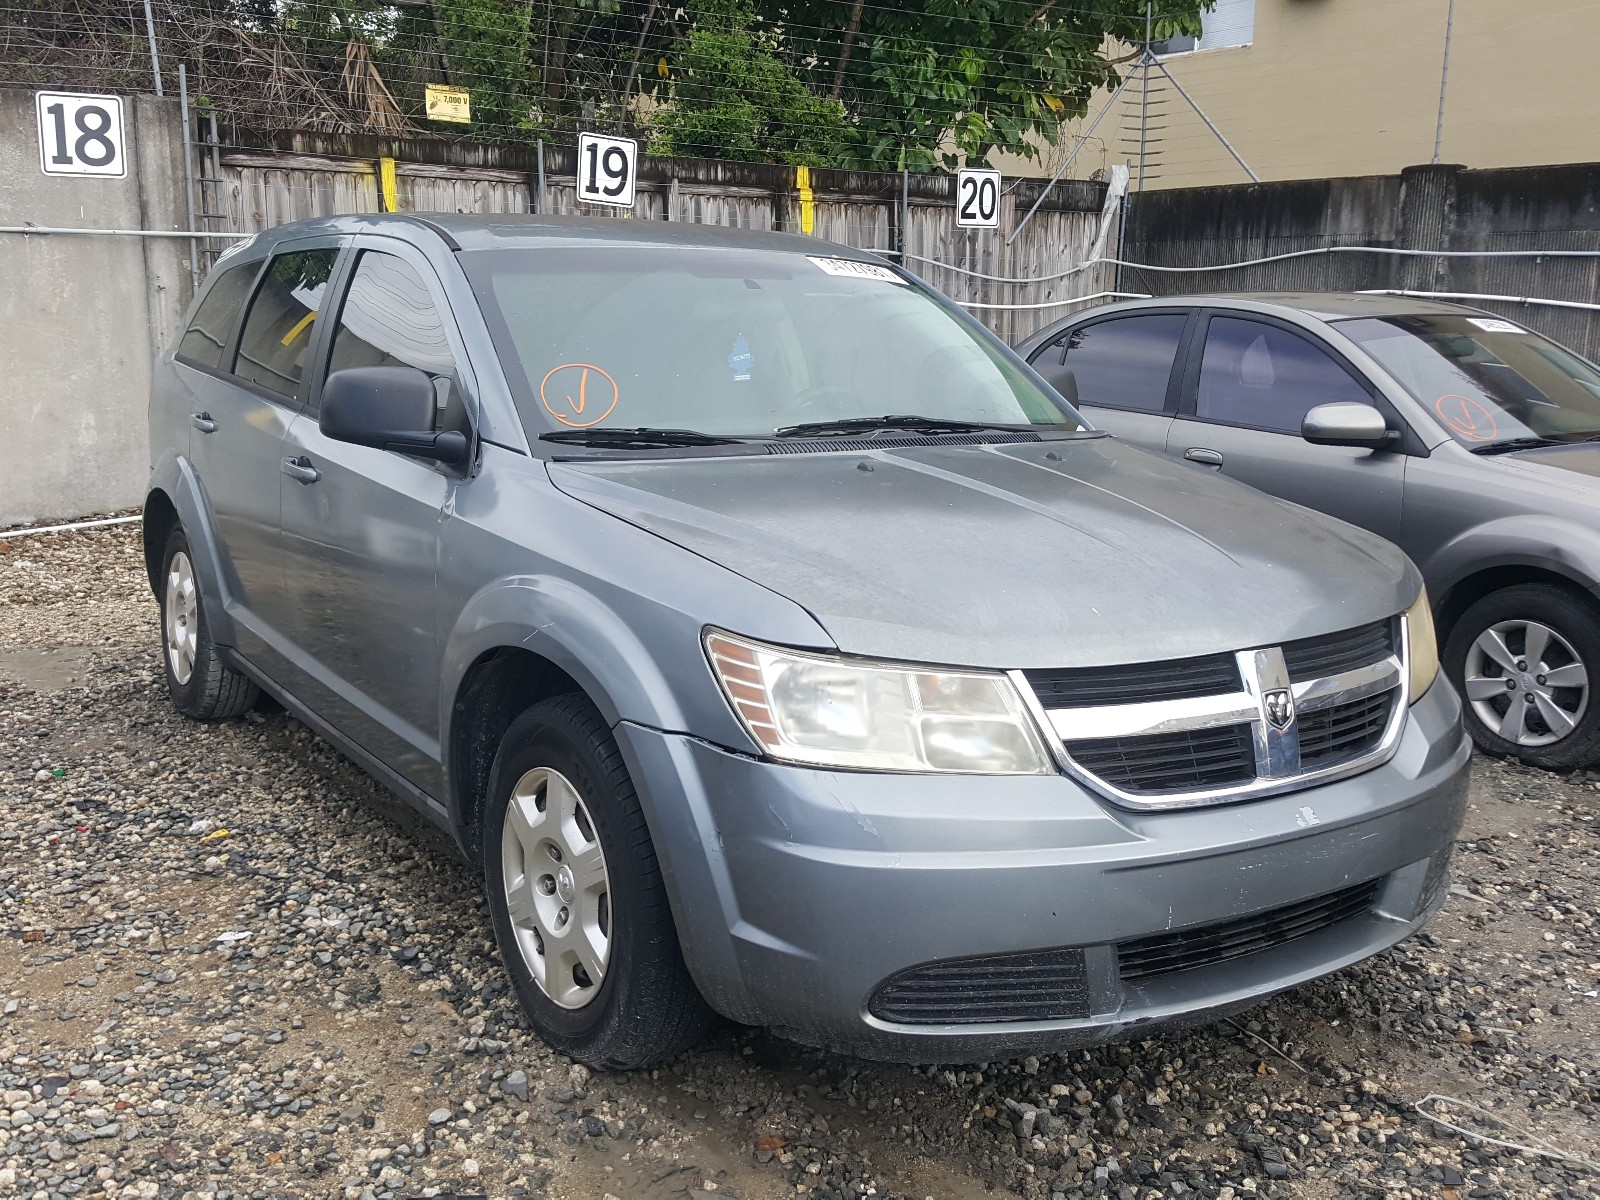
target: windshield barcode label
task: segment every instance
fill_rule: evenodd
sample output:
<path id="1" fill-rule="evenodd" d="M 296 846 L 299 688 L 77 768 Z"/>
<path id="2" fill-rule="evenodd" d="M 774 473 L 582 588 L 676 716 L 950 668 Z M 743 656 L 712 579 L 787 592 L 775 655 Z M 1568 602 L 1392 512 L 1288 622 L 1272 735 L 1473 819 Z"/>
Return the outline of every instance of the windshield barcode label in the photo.
<path id="1" fill-rule="evenodd" d="M 904 281 L 886 266 L 831 257 L 808 256 L 810 261 L 826 273 L 833 276 L 864 279 L 904 285 Z"/>

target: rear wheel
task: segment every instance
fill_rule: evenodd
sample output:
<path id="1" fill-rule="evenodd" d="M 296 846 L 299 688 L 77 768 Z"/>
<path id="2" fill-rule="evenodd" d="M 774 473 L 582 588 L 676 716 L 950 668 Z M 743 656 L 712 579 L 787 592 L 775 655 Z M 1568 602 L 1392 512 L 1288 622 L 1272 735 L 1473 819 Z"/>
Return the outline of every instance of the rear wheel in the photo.
<path id="1" fill-rule="evenodd" d="M 162 654 L 168 691 L 176 708 L 185 715 L 200 720 L 215 720 L 239 715 L 250 709 L 259 694 L 256 685 L 246 677 L 222 664 L 211 636 L 189 546 L 181 527 L 172 529 L 166 544 L 158 591 L 162 633 Z"/>
<path id="2" fill-rule="evenodd" d="M 615 742 L 602 717 L 582 695 L 566 695 L 535 705 L 510 725 L 493 765 L 483 839 L 486 884 L 496 939 L 521 1003 L 535 1030 L 555 1048 L 598 1068 L 627 1069 L 656 1063 L 694 1043 L 709 1026 L 711 1015 L 685 968 L 661 873 L 639 803 Z"/>
<path id="3" fill-rule="evenodd" d="M 1454 623 L 1443 655 L 1449 676 L 1464 698 L 1468 728 L 1480 748 L 1494 755 L 1517 758 L 1531 765 L 1556 770 L 1585 766 L 1600 757 L 1600 698 L 1594 695 L 1590 673 L 1600 669 L 1600 614 L 1589 600 L 1551 584 L 1522 584 L 1494 593 L 1475 603 Z"/>

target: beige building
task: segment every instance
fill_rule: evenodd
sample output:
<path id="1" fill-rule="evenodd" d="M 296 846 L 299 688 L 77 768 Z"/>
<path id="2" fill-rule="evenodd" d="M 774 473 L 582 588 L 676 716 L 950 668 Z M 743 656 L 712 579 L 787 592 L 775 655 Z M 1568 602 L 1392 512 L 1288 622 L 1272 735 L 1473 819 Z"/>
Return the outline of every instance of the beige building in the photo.
<path id="1" fill-rule="evenodd" d="M 1600 74 L 1593 65 L 1600 40 L 1600 0 L 1453 0 L 1418 0 L 1220 0 L 1206 16 L 1204 36 L 1155 46 L 1161 62 L 1262 180 L 1381 174 L 1433 160 L 1440 108 L 1441 74 L 1446 74 L 1439 162 L 1491 167 L 1600 161 Z M 1151 68 L 1147 97 L 1138 72 L 1074 160 L 1068 174 L 1079 178 L 1127 162 L 1138 188 L 1141 109 L 1145 110 L 1145 188 L 1170 188 L 1242 182 L 1248 177 L 1168 79 Z M 1008 157 L 998 164 L 1007 174 L 1046 175 L 1058 167 L 1110 97 L 1102 92 L 1041 163 Z"/>

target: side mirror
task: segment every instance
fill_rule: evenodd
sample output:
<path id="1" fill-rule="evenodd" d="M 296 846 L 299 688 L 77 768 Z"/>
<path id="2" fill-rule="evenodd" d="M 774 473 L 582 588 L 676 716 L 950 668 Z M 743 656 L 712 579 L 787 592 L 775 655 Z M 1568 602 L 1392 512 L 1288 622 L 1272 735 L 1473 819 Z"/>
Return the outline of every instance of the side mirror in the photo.
<path id="1" fill-rule="evenodd" d="M 415 367 L 373 366 L 348 368 L 331 373 L 323 384 L 319 420 L 320 431 L 331 439 L 396 452 L 457 467 L 466 461 L 470 448 L 466 437 L 458 431 L 434 431 L 435 393 L 431 378 Z"/>
<path id="2" fill-rule="evenodd" d="M 1079 402 L 1076 378 L 1072 369 L 1064 365 L 1058 365 L 1042 368 L 1035 368 L 1069 404 L 1076 408 Z"/>
<path id="3" fill-rule="evenodd" d="M 1379 410 L 1368 404 L 1345 402 L 1319 405 L 1307 411 L 1302 424 L 1302 437 L 1311 444 L 1360 447 L 1376 449 L 1398 439 L 1399 434 L 1389 429 L 1385 418 Z"/>

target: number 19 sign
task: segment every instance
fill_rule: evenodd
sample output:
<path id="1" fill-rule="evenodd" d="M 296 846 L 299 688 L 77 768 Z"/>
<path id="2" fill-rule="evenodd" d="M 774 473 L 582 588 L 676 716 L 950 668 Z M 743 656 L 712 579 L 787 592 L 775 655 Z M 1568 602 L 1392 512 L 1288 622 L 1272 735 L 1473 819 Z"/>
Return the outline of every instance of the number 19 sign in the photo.
<path id="1" fill-rule="evenodd" d="M 121 178 L 127 174 L 122 105 L 120 97 L 71 93 L 38 92 L 36 96 L 41 168 L 45 174 Z"/>
<path id="2" fill-rule="evenodd" d="M 577 198 L 583 202 L 630 208 L 634 205 L 636 167 L 638 147 L 634 140 L 580 132 L 577 180 Z"/>

